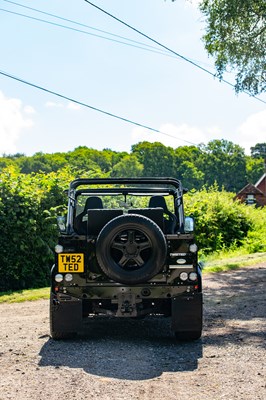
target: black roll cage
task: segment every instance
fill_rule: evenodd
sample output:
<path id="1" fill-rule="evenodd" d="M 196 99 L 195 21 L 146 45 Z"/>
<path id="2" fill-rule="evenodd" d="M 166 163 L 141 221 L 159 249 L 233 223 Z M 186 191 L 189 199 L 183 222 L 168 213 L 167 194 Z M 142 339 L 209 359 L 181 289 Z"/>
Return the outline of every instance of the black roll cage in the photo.
<path id="1" fill-rule="evenodd" d="M 77 197 L 82 194 L 91 195 L 117 195 L 121 194 L 125 196 L 129 194 L 136 195 L 151 195 L 149 194 L 173 195 L 174 201 L 175 214 L 177 215 L 180 225 L 180 232 L 182 233 L 184 229 L 184 220 L 183 193 L 187 191 L 184 190 L 180 181 L 174 178 L 160 177 L 147 177 L 143 178 L 91 178 L 93 179 L 81 178 L 77 179 L 71 182 L 68 192 L 68 211 L 66 233 L 71 235 L 74 231 L 73 227 L 74 211 Z M 95 188 L 96 185 L 116 185 L 116 187 Z M 88 186 L 85 188 L 78 188 L 81 186 Z"/>

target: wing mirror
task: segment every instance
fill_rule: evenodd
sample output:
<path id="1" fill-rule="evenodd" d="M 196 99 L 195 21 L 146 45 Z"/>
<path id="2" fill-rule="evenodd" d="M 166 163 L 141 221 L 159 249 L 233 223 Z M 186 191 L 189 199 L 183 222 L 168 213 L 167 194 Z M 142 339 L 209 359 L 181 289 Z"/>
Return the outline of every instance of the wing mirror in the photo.
<path id="1" fill-rule="evenodd" d="M 57 225 L 59 229 L 60 232 L 65 232 L 66 230 L 66 220 L 65 216 L 57 216 Z"/>
<path id="2" fill-rule="evenodd" d="M 194 218 L 190 216 L 186 217 L 185 218 L 184 229 L 185 233 L 190 233 L 194 232 L 195 226 Z"/>

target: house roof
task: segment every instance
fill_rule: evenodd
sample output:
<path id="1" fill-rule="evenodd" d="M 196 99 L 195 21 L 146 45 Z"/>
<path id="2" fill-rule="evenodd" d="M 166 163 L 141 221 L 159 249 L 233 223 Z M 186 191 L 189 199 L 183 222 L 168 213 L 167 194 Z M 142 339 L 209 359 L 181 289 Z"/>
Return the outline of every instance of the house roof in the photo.
<path id="1" fill-rule="evenodd" d="M 260 190 L 254 185 L 250 183 L 249 183 L 237 193 L 237 197 L 238 195 L 247 194 L 254 194 L 254 195 L 256 194 L 263 195 L 263 192 Z"/>

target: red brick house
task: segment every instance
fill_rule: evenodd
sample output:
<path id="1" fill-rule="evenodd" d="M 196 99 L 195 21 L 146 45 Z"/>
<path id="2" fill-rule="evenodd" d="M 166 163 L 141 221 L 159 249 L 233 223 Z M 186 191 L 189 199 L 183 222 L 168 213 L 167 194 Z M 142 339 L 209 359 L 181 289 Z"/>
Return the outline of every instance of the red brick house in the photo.
<path id="1" fill-rule="evenodd" d="M 237 198 L 242 202 L 244 202 L 249 205 L 250 204 L 255 204 L 258 206 L 266 206 L 266 174 L 265 172 L 255 185 L 249 183 L 242 189 L 237 193 L 236 198 Z"/>

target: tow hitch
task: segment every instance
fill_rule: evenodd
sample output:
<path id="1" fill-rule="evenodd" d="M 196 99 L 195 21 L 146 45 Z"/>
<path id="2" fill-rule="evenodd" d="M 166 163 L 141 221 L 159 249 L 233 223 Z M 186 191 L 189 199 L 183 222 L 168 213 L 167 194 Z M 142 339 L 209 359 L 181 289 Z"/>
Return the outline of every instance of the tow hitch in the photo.
<path id="1" fill-rule="evenodd" d="M 113 305 L 114 304 L 118 304 L 118 307 L 116 315 L 118 317 L 129 317 L 127 316 L 136 317 L 137 315 L 137 308 L 136 304 L 141 302 L 143 300 L 139 299 L 138 298 L 137 300 L 135 295 L 131 293 L 122 293 L 117 296 L 117 299 L 112 300 Z"/>

